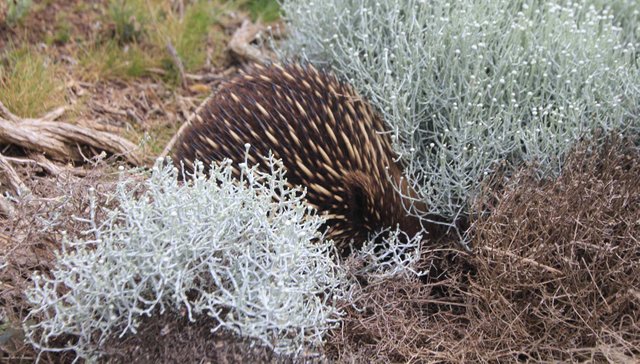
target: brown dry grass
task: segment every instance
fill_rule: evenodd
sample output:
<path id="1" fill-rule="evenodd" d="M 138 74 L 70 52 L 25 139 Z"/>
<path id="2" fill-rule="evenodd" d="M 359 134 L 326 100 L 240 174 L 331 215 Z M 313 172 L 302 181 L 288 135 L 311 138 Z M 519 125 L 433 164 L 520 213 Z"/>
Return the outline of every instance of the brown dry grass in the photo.
<path id="1" fill-rule="evenodd" d="M 445 249 L 432 250 L 423 259 L 424 265 L 431 268 L 430 279 L 402 279 L 371 282 L 360 291 L 353 306 L 348 306 L 343 327 L 333 333 L 328 343 L 334 359 L 341 362 L 508 362 L 523 361 L 546 362 L 637 362 L 640 358 L 640 240 L 640 154 L 633 144 L 611 137 L 603 148 L 594 151 L 589 143 L 581 144 L 569 157 L 563 174 L 555 180 L 538 180 L 534 168 L 525 169 L 503 185 L 488 185 L 478 202 L 478 206 L 490 207 L 490 212 L 472 221 L 474 255 L 468 256 Z M 493 181 L 505 181 L 499 175 Z"/>

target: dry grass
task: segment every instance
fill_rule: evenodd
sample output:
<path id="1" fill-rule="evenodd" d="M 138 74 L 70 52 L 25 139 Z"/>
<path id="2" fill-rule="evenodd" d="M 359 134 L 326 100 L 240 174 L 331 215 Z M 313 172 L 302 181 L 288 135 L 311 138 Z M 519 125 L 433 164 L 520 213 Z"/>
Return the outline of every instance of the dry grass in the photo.
<path id="1" fill-rule="evenodd" d="M 0 101 L 15 114 L 24 117 L 36 117 L 64 104 L 65 100 L 64 83 L 59 69 L 50 58 L 44 55 L 33 47 L 25 46 L 21 48 L 10 48 L 6 54 L 0 54 Z"/>
<path id="2" fill-rule="evenodd" d="M 592 150 L 587 142 L 575 150 L 565 165 L 563 174 L 555 181 L 538 181 L 531 170 L 520 173 L 495 196 L 488 194 L 483 203 L 495 203 L 492 214 L 475 221 L 474 231 L 478 252 L 475 262 L 479 273 L 471 282 L 469 293 L 474 296 L 472 317 L 478 332 L 474 337 L 479 350 L 493 349 L 495 358 L 505 360 L 516 355 L 535 360 L 602 361 L 615 362 L 640 360 L 640 301 L 634 287 L 640 287 L 639 265 L 640 247 L 640 185 L 637 180 L 640 173 L 640 157 L 636 146 L 612 137 L 601 150 Z"/>
<path id="3" fill-rule="evenodd" d="M 612 137 L 601 150 L 592 150 L 587 142 L 580 145 L 569 158 L 563 174 L 556 180 L 538 180 L 534 168 L 524 170 L 508 182 L 487 187 L 477 205 L 490 208 L 490 213 L 474 220 L 472 226 L 475 255 L 468 256 L 445 249 L 434 249 L 423 258 L 424 266 L 430 268 L 429 279 L 405 279 L 371 282 L 362 289 L 353 306 L 348 306 L 344 326 L 329 339 L 328 345 L 334 359 L 341 362 L 360 361 L 372 358 L 377 362 L 507 362 L 522 361 L 545 362 L 637 362 L 640 358 L 640 282 L 638 258 L 640 254 L 640 185 L 636 182 L 640 172 L 640 154 L 633 144 Z M 497 176 L 495 181 L 505 181 Z"/>
<path id="4" fill-rule="evenodd" d="M 488 208 L 490 213 L 472 221 L 474 254 L 469 255 L 450 248 L 447 242 L 438 243 L 422 257 L 422 268 L 430 273 L 426 277 L 386 279 L 360 277 L 361 287 L 350 304 L 342 303 L 346 313 L 342 326 L 327 337 L 326 352 L 330 361 L 341 362 L 508 362 L 521 361 L 544 362 L 637 362 L 640 357 L 640 298 L 639 258 L 640 214 L 640 154 L 633 144 L 612 137 L 603 149 L 593 150 L 588 142 L 580 145 L 569 158 L 564 173 L 556 180 L 538 180 L 533 167 L 522 171 L 510 180 L 497 176 L 478 200 L 478 207 Z M 102 164 L 84 177 L 41 177 L 42 171 L 35 169 L 18 169 L 36 198 L 17 205 L 17 216 L 0 221 L 0 257 L 8 264 L 1 273 L 0 304 L 3 308 L 2 347 L 3 359 L 32 361 L 35 353 L 21 343 L 21 322 L 28 310 L 23 293 L 34 271 L 46 272 L 51 268 L 62 230 L 73 236 L 81 233 L 85 227 L 72 217 L 87 211 L 86 189 L 93 186 L 99 193 L 111 189 L 114 175 Z M 117 362 L 132 358 L 140 362 L 153 362 L 165 359 L 268 362 L 289 360 L 224 335 L 213 336 L 202 326 L 187 323 L 184 317 L 165 315 L 142 326 L 139 335 L 116 339 L 106 348 L 109 360 Z M 66 362 L 70 357 L 63 355 L 44 358 L 46 362 Z M 43 225 L 45 218 L 50 220 L 56 214 L 57 225 Z"/>

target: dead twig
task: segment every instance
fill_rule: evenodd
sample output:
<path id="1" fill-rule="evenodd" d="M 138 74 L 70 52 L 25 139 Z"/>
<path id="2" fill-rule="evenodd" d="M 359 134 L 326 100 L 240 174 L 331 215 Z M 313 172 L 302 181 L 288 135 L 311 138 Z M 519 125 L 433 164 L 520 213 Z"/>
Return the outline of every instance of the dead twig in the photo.
<path id="1" fill-rule="evenodd" d="M 94 107 L 93 108 L 99 110 L 97 111 L 101 111 L 121 116 L 125 117 L 127 116 L 127 112 L 107 105 L 105 105 L 96 101 L 93 101 L 92 103 Z"/>
<path id="2" fill-rule="evenodd" d="M 188 85 L 186 76 L 185 75 L 185 71 L 183 63 L 177 51 L 170 41 L 167 41 L 166 47 L 171 57 L 173 62 L 177 69 L 180 83 L 183 88 L 187 88 Z"/>
<path id="3" fill-rule="evenodd" d="M 42 168 L 43 170 L 51 175 L 56 176 L 61 173 L 62 169 L 47 159 L 43 156 L 38 154 L 31 154 L 29 158 L 21 158 L 9 157 L 5 156 L 6 161 L 14 164 L 23 165 L 36 166 Z"/>
<path id="4" fill-rule="evenodd" d="M 539 267 L 551 273 L 558 275 L 562 275 L 563 273 L 556 269 L 540 263 L 532 259 L 519 256 L 510 252 L 497 249 L 486 246 L 483 246 L 482 249 L 499 255 L 506 256 L 534 266 Z"/>
<path id="5" fill-rule="evenodd" d="M 202 122 L 202 120 L 199 114 L 201 110 L 208 102 L 211 96 L 209 96 L 197 107 L 194 113 L 192 113 L 190 118 L 188 118 L 186 122 L 182 124 L 180 128 L 172 138 L 167 144 L 162 152 L 158 158 L 166 158 L 169 154 L 174 145 L 177 140 L 187 127 L 191 124 L 194 119 L 196 119 Z"/>

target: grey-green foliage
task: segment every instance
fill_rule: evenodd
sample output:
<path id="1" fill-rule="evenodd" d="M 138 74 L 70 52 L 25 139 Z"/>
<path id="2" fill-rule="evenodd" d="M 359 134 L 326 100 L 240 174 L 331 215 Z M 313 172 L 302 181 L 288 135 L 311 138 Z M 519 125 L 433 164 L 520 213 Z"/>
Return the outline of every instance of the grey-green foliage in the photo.
<path id="1" fill-rule="evenodd" d="M 5 0 L 7 4 L 6 23 L 10 26 L 12 26 L 19 22 L 29 11 L 32 5 L 32 0 Z"/>
<path id="2" fill-rule="evenodd" d="M 230 162 L 212 166 L 210 179 L 200 169 L 190 184 L 177 182 L 177 170 L 158 161 L 142 189 L 123 172 L 115 192 L 107 196 L 117 202 L 117 208 L 109 209 L 103 222 L 96 221 L 96 212 L 105 207 L 97 206 L 93 196 L 89 216 L 80 219 L 89 226 L 86 239 L 65 239 L 53 272 L 33 276 L 34 287 L 26 293 L 33 308 L 24 326 L 28 341 L 42 351 L 75 350 L 79 357 L 95 358 L 105 341 L 127 333 L 135 333 L 143 317 L 185 310 L 190 320 L 197 322 L 199 317 L 210 315 L 220 322 L 214 331 L 223 328 L 270 346 L 278 353 L 298 355 L 318 347 L 325 332 L 336 324 L 340 312 L 331 302 L 347 288 L 344 273 L 331 257 L 331 242 L 316 241 L 319 236 L 318 229 L 323 220 L 307 206 L 299 189 L 288 189 L 282 166 L 268 158 L 271 173 L 264 173 L 245 164 L 240 165 L 244 178 L 242 183 L 233 180 Z M 65 343 L 60 347 L 54 346 L 53 339 L 65 334 L 75 335 L 79 341 Z"/>
<path id="3" fill-rule="evenodd" d="M 424 275 L 426 273 L 417 270 L 423 256 L 423 237 L 421 233 L 409 238 L 402 230 L 397 229 L 389 231 L 387 235 L 383 237 L 382 241 L 377 241 L 378 234 L 373 237 L 359 249 L 354 251 L 352 258 L 361 263 L 362 267 L 356 274 L 361 277 L 366 277 L 369 282 L 376 281 L 382 283 L 385 279 L 402 277 L 406 278 Z"/>
<path id="4" fill-rule="evenodd" d="M 487 1 L 399 0 L 283 0 L 282 5 L 291 35 L 280 49 L 285 58 L 300 54 L 311 62 L 331 65 L 335 72 L 352 83 L 380 110 L 393 133 L 396 150 L 432 212 L 452 218 L 468 211 L 468 204 L 483 177 L 493 171 L 498 162 L 539 161 L 543 171 L 554 173 L 560 171 L 563 156 L 575 141 L 599 127 L 607 130 L 638 130 L 640 109 L 639 35 L 640 3 L 635 0 L 528 1 L 496 0 Z"/>

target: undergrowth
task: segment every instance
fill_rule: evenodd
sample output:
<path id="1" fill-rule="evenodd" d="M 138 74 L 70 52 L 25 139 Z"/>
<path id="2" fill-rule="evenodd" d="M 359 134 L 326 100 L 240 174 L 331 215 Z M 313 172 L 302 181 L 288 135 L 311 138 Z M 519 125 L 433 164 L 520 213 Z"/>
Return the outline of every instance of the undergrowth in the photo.
<path id="1" fill-rule="evenodd" d="M 137 45 L 133 45 L 126 48 L 122 47 L 113 41 L 109 41 L 99 45 L 91 45 L 87 48 L 80 50 L 79 64 L 83 69 L 82 74 L 83 78 L 89 80 L 106 79 L 121 79 L 126 80 L 148 75 L 147 69 L 157 63 L 145 52 Z"/>
<path id="2" fill-rule="evenodd" d="M 309 355 L 320 347 L 325 332 L 336 325 L 340 313 L 331 303 L 346 287 L 345 275 L 332 258 L 331 241 L 322 242 L 318 229 L 323 222 L 304 202 L 304 194 L 286 187 L 283 167 L 272 159 L 266 161 L 270 174 L 241 163 L 242 184 L 233 179 L 231 162 L 212 165 L 209 178 L 201 165 L 187 185 L 177 181 L 178 169 L 159 161 L 142 188 L 122 175 L 114 194 L 105 198 L 118 204 L 113 208 L 104 208 L 96 203 L 95 190 L 89 189 L 90 206 L 88 216 L 73 217 L 86 225 L 85 238 L 64 238 L 53 269 L 33 276 L 34 288 L 27 291 L 28 300 L 33 306 L 25 327 L 27 340 L 42 352 L 74 350 L 79 357 L 95 358 L 108 340 L 137 332 L 143 317 L 183 311 L 191 323 L 205 316 L 213 319 L 211 331 L 225 330 L 268 346 L 278 353 L 292 355 Z M 56 342 L 62 335 L 73 335 L 73 340 Z M 62 223 L 54 219 L 48 225 Z M 97 215 L 105 216 L 100 222 Z"/>
<path id="3" fill-rule="evenodd" d="M 4 10 L 4 14 L 0 14 L 1 15 L 4 15 L 4 21 L 9 27 L 13 27 L 23 20 L 30 10 L 32 6 L 32 0 L 3 0 L 4 4 L 0 4 L 0 13 Z M 0 19 L 0 26 L 2 23 L 2 19 Z"/>
<path id="4" fill-rule="evenodd" d="M 254 21 L 259 21 L 267 23 L 273 22 L 280 19 L 280 7 L 277 0 L 240 0 L 238 2 L 241 8 L 246 8 L 249 12 Z"/>
<path id="5" fill-rule="evenodd" d="M 175 48 L 186 72 L 195 72 L 209 63 L 214 63 L 223 57 L 224 37 L 214 26 L 223 12 L 233 6 L 216 1 L 208 1 L 202 0 L 185 3 L 183 9 L 178 9 L 170 3 L 156 0 L 152 1 L 135 0 L 131 1 L 111 0 L 105 21 L 110 27 L 110 32 L 98 37 L 94 37 L 93 41 L 80 46 L 79 59 L 82 66 L 81 76 L 90 79 L 134 79 L 142 76 L 157 75 L 170 84 L 176 85 L 179 76 L 175 63 L 168 50 L 169 45 Z"/>
<path id="6" fill-rule="evenodd" d="M 428 273 L 423 276 L 398 276 L 378 279 L 368 276 L 361 277 L 366 283 L 344 306 L 343 325 L 329 334 L 326 347 L 335 362 L 365 362 L 375 357 L 382 362 L 509 363 L 517 362 L 634 363 L 640 360 L 640 283 L 638 256 L 640 252 L 640 185 L 636 182 L 640 171 L 640 153 L 634 142 L 611 136 L 598 146 L 591 141 L 579 143 L 568 156 L 565 167 L 558 178 L 539 179 L 535 164 L 518 170 L 510 180 L 499 174 L 486 181 L 473 209 L 491 212 L 472 221 L 474 255 L 467 254 L 451 247 L 447 242 L 433 243 L 423 253 L 417 267 Z"/>

